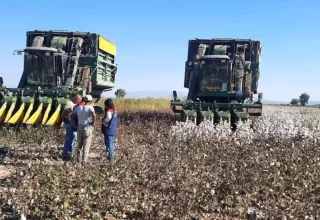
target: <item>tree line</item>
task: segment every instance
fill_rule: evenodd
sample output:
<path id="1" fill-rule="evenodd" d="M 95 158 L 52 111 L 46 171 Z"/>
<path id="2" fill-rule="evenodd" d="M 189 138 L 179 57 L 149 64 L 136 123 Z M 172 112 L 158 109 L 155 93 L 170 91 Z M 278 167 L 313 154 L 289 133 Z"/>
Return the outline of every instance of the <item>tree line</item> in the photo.
<path id="1" fill-rule="evenodd" d="M 306 93 L 302 93 L 299 98 L 292 98 L 292 99 L 290 103 L 292 105 L 298 105 L 305 106 L 307 103 L 308 105 L 308 103 L 310 96 Z"/>
<path id="2" fill-rule="evenodd" d="M 124 98 L 126 94 L 126 91 L 123 89 L 117 89 L 115 93 L 116 98 Z"/>
<path id="3" fill-rule="evenodd" d="M 306 93 L 302 93 L 299 98 L 292 98 L 291 102 L 289 103 L 292 105 L 299 105 L 304 106 L 309 103 L 307 102 L 309 101 L 310 95 Z M 116 98 L 120 99 L 125 97 L 126 95 L 126 91 L 123 89 L 117 89 L 115 93 Z"/>

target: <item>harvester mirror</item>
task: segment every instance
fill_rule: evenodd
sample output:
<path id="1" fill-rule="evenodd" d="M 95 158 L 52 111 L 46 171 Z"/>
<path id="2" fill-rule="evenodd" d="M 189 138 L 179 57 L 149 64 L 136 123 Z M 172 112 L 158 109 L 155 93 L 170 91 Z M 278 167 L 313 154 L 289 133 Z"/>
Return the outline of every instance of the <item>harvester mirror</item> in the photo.
<path id="1" fill-rule="evenodd" d="M 263 95 L 263 93 L 258 93 L 258 99 L 262 99 Z"/>
<path id="2" fill-rule="evenodd" d="M 4 78 L 0 77 L 0 88 L 3 84 L 3 79 Z"/>
<path id="3" fill-rule="evenodd" d="M 175 100 L 177 97 L 177 92 L 175 91 L 173 91 L 173 96 Z"/>
<path id="4" fill-rule="evenodd" d="M 22 55 L 23 51 L 19 50 L 14 50 L 13 55 Z"/>

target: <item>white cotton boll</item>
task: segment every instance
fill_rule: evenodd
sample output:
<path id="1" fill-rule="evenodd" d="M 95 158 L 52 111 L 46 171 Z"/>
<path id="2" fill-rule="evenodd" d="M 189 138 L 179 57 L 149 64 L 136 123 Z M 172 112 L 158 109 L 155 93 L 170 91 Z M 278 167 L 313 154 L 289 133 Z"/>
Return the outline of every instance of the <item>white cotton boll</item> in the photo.
<path id="1" fill-rule="evenodd" d="M 208 139 L 236 141 L 240 140 L 247 143 L 252 143 L 255 138 L 268 138 L 287 139 L 292 140 L 292 138 L 297 138 L 305 140 L 312 140 L 315 142 L 320 140 L 320 116 L 320 109 L 312 108 L 289 107 L 283 106 L 264 106 L 263 111 L 263 115 L 260 117 L 239 122 L 237 131 L 233 133 L 230 128 L 228 122 L 225 121 L 214 127 L 210 121 L 204 121 L 201 125 L 197 126 L 191 121 L 185 123 L 181 122 L 177 122 L 176 125 L 171 127 L 171 136 L 180 139 L 187 140 L 191 138 L 204 138 Z M 250 127 L 254 121 L 254 130 Z"/>

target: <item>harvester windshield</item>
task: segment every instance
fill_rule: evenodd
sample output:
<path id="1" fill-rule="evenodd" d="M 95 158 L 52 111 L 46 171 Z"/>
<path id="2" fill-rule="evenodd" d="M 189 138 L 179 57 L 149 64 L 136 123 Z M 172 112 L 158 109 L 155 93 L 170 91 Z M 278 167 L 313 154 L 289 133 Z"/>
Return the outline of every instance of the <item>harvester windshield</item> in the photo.
<path id="1" fill-rule="evenodd" d="M 202 66 L 202 76 L 200 80 L 200 91 L 222 91 L 226 92 L 228 88 L 229 76 L 230 64 L 229 60 L 230 60 L 228 56 L 210 55 L 212 56 L 207 56 L 210 60 L 202 59 L 206 62 L 205 65 L 200 61 L 203 65 Z"/>
<path id="2" fill-rule="evenodd" d="M 27 53 L 25 59 L 26 60 L 25 65 L 25 69 L 27 77 L 28 85 L 41 86 L 55 86 L 55 81 L 56 67 L 55 56 L 47 56 L 46 57 L 45 52 L 40 51 L 41 52 L 35 52 Z"/>

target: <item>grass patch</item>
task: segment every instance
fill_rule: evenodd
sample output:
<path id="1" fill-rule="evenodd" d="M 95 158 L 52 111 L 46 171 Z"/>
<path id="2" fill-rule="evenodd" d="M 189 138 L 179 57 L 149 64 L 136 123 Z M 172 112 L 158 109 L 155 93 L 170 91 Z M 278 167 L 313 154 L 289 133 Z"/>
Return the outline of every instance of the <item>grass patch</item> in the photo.
<path id="1" fill-rule="evenodd" d="M 146 98 L 144 99 L 112 99 L 114 103 L 117 110 L 120 111 L 134 111 L 141 110 L 160 111 L 171 110 L 170 105 L 170 100 L 168 99 L 162 99 Z M 99 104 L 102 108 L 103 106 L 104 100 L 101 100 Z"/>

